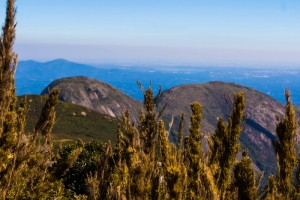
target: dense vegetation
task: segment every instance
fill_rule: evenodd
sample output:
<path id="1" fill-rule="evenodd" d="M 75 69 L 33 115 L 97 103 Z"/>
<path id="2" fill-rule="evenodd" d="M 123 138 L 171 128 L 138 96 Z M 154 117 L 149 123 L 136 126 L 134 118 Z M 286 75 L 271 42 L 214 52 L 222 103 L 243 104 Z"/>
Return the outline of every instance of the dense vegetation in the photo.
<path id="1" fill-rule="evenodd" d="M 79 138 L 85 142 L 89 142 L 93 139 L 98 140 L 103 142 L 109 140 L 115 145 L 117 139 L 116 135 L 117 125 L 122 122 L 114 117 L 106 115 L 100 113 L 82 106 L 66 102 L 61 101 L 59 100 L 55 106 L 55 110 L 57 118 L 56 122 L 51 134 L 52 140 L 55 146 L 60 143 L 73 143 Z M 44 104 L 47 100 L 47 96 L 43 95 L 27 95 L 28 105 L 29 109 L 27 113 L 27 119 L 25 127 L 25 133 L 31 132 L 33 129 L 37 120 L 38 120 Z M 17 103 L 18 105 L 25 96 L 19 96 Z"/>
<path id="2" fill-rule="evenodd" d="M 165 106 L 159 113 L 155 113 L 155 102 L 159 99 L 161 92 L 155 99 L 151 88 L 145 90 L 141 87 L 144 94 L 144 107 L 141 111 L 139 124 L 131 123 L 130 114 L 127 109 L 123 115 L 123 124 L 118 126 L 116 144 L 112 146 L 111 142 L 102 143 L 95 141 L 84 143 L 80 138 L 77 142 L 63 146 L 55 156 L 53 152 L 53 146 L 51 134 L 56 118 L 54 107 L 57 103 L 60 89 L 54 88 L 49 95 L 43 107 L 39 118 L 32 131 L 28 133 L 24 130 L 28 108 L 28 101 L 26 97 L 21 100 L 19 106 L 16 105 L 17 99 L 15 95 L 14 74 L 17 64 L 17 56 L 13 51 L 13 46 L 15 35 L 15 17 L 14 0 L 7 0 L 7 6 L 5 23 L 2 29 L 0 45 L 0 199 L 126 199 L 263 199 L 300 199 L 300 161 L 296 151 L 297 125 L 294 109 L 291 102 L 289 91 L 286 91 L 286 105 L 284 118 L 277 117 L 277 122 L 276 132 L 278 139 L 273 141 L 274 149 L 277 155 L 277 175 L 270 175 L 268 184 L 264 187 L 259 186 L 263 174 L 257 174 L 252 168 L 252 161 L 246 149 L 240 162 L 235 159 L 240 147 L 238 140 L 245 122 L 244 115 L 245 107 L 244 94 L 240 92 L 236 93 L 231 101 L 227 101 L 231 111 L 227 124 L 220 116 L 214 135 L 205 136 L 201 133 L 202 107 L 197 101 L 191 104 L 192 114 L 190 118 L 189 135 L 183 139 L 183 131 L 184 113 L 178 128 L 178 145 L 173 144 L 168 141 L 170 130 L 166 130 L 163 122 L 160 118 Z M 202 146 L 203 137 L 208 137 L 209 145 L 209 150 L 204 152 Z"/>

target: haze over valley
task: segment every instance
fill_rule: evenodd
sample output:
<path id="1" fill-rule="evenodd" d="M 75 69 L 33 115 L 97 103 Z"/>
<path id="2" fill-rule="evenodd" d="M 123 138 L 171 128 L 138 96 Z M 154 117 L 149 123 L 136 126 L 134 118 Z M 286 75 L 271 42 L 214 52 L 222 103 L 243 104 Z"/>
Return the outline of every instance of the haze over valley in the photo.
<path id="1" fill-rule="evenodd" d="M 139 81 L 147 88 L 152 80 L 153 91 L 157 92 L 160 84 L 164 90 L 183 84 L 188 84 L 203 83 L 213 81 L 217 81 L 232 82 L 253 88 L 257 90 L 265 93 L 282 103 L 285 103 L 284 90 L 290 89 L 293 102 L 296 105 L 300 105 L 300 92 L 299 88 L 300 72 L 300 68 L 258 67 L 222 67 L 206 66 L 202 67 L 180 66 L 169 66 L 165 67 L 159 66 L 148 67 L 111 65 L 101 65 L 96 67 L 89 65 L 72 62 L 62 59 L 55 60 L 43 63 L 34 61 L 20 61 L 15 75 L 16 81 L 17 95 L 30 94 L 40 94 L 43 89 L 54 80 L 60 78 L 74 76 L 87 76 L 110 84 L 119 89 L 133 98 L 139 100 L 143 100 L 143 95 L 135 81 Z"/>

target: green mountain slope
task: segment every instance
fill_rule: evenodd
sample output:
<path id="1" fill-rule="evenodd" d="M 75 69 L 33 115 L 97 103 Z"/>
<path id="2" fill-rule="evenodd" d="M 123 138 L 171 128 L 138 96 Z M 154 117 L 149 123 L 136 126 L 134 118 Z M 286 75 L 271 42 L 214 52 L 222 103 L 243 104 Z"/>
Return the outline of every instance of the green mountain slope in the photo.
<path id="1" fill-rule="evenodd" d="M 230 109 L 223 96 L 225 94 L 232 96 L 232 94 L 242 90 L 245 95 L 247 120 L 240 138 L 240 141 L 242 149 L 249 148 L 250 155 L 260 171 L 265 171 L 267 174 L 276 172 L 276 163 L 275 154 L 271 145 L 271 140 L 276 139 L 275 134 L 276 121 L 275 114 L 277 113 L 282 116 L 284 112 L 284 105 L 273 99 L 267 95 L 253 89 L 232 83 L 216 82 L 211 82 L 203 84 L 199 84 L 181 85 L 170 89 L 163 92 L 158 104 L 157 109 L 161 109 L 167 101 L 168 105 L 163 115 L 163 117 L 165 124 L 169 123 L 174 114 L 174 123 L 170 135 L 170 140 L 176 141 L 177 137 L 177 130 L 180 119 L 180 116 L 182 112 L 186 113 L 184 128 L 184 134 L 189 135 L 188 129 L 190 122 L 189 122 L 191 113 L 190 106 L 191 103 L 197 101 L 201 103 L 204 109 L 203 113 L 202 130 L 204 132 L 208 135 L 214 132 L 217 124 L 217 120 L 220 115 L 225 120 L 229 115 Z"/>
<path id="2" fill-rule="evenodd" d="M 92 110 L 85 107 L 66 102 L 59 101 L 55 107 L 57 121 L 54 126 L 52 133 L 52 138 L 54 143 L 66 142 L 70 142 L 75 141 L 79 138 L 86 142 L 96 139 L 104 142 L 105 141 L 110 140 L 114 143 L 116 140 L 116 134 L 118 123 L 122 122 L 116 118 L 106 115 L 100 113 Z M 40 95 L 27 95 L 28 105 L 29 103 L 29 109 L 27 119 L 27 124 L 25 128 L 26 133 L 31 133 L 37 121 L 47 97 Z M 21 98 L 25 97 L 23 96 L 18 97 L 18 102 Z"/>

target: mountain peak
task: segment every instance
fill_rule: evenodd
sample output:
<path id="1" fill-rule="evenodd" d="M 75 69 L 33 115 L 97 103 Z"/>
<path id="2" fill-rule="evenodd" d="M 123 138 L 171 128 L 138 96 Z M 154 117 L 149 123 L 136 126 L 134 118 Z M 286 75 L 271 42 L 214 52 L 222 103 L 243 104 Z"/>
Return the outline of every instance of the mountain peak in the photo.
<path id="1" fill-rule="evenodd" d="M 233 99 L 233 94 L 239 92 L 243 92 L 245 96 L 246 110 L 247 118 L 240 137 L 241 149 L 249 149 L 250 156 L 259 169 L 266 172 L 266 174 L 275 173 L 276 167 L 276 157 L 272 147 L 272 139 L 276 138 L 275 130 L 276 128 L 276 119 L 275 115 L 277 112 L 280 116 L 284 116 L 284 105 L 267 95 L 254 89 L 233 83 L 229 83 L 218 81 L 215 81 L 202 84 L 186 84 L 177 86 L 163 92 L 157 106 L 158 110 L 161 110 L 167 102 L 169 104 L 164 111 L 163 118 L 167 125 L 174 117 L 174 123 L 171 129 L 169 138 L 176 143 L 178 135 L 177 130 L 182 112 L 186 113 L 185 124 L 183 129 L 185 135 L 189 135 L 189 118 L 192 113 L 190 107 L 191 103 L 196 101 L 201 103 L 203 107 L 203 118 L 201 128 L 202 132 L 206 135 L 211 135 L 208 133 L 214 133 L 219 117 L 221 117 L 226 120 L 230 114 L 231 111 L 224 98 L 225 93 L 227 100 Z"/>
<path id="2" fill-rule="evenodd" d="M 62 58 L 57 58 L 59 59 L 55 59 L 44 63 L 72 63 L 72 62 Z"/>
<path id="3" fill-rule="evenodd" d="M 130 112 L 133 121 L 138 121 L 139 117 L 139 109 L 143 106 L 141 102 L 133 99 L 118 89 L 106 83 L 99 81 L 95 79 L 84 76 L 77 76 L 71 77 L 58 79 L 53 82 L 43 90 L 42 94 L 48 94 L 48 87 L 50 90 L 55 87 L 57 87 L 61 90 L 59 99 L 63 101 L 70 102 L 76 104 L 81 105 L 99 112 L 105 114 L 122 119 L 122 114 L 127 108 Z"/>

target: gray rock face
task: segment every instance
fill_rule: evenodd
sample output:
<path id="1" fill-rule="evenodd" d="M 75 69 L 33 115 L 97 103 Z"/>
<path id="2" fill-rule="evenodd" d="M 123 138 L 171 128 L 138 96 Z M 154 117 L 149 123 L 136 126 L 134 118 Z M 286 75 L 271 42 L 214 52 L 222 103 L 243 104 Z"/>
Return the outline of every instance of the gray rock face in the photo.
<path id="1" fill-rule="evenodd" d="M 240 138 L 241 148 L 243 149 L 247 148 L 253 160 L 260 170 L 267 173 L 275 172 L 276 168 L 276 157 L 271 142 L 272 139 L 276 139 L 275 133 L 276 125 L 276 120 L 275 115 L 277 112 L 280 116 L 284 116 L 284 105 L 265 94 L 247 87 L 244 87 L 233 83 L 215 82 L 209 82 L 211 83 L 200 84 L 182 85 L 169 89 L 171 90 L 164 91 L 157 106 L 160 110 L 167 101 L 168 105 L 162 117 L 167 125 L 171 120 L 172 115 L 174 115 L 174 123 L 171 130 L 170 139 L 176 142 L 177 140 L 177 131 L 182 111 L 186 114 L 184 125 L 184 134 L 188 136 L 189 132 L 188 128 L 190 123 L 191 110 L 190 107 L 190 103 L 197 101 L 201 103 L 203 107 L 203 116 L 201 130 L 207 135 L 214 133 L 217 123 L 218 117 L 221 116 L 226 122 L 230 113 L 230 109 L 224 98 L 224 94 L 230 95 L 233 100 L 233 93 L 240 91 L 244 93 L 245 97 L 247 119 Z M 284 96 L 284 91 L 281 92 Z"/>
<path id="2" fill-rule="evenodd" d="M 59 99 L 63 101 L 70 102 L 74 104 L 81 105 L 99 112 L 105 114 L 122 119 L 122 112 L 128 109 L 134 122 L 138 121 L 139 117 L 140 109 L 143 105 L 140 101 L 135 100 L 116 88 L 110 85 L 100 81 L 85 77 L 81 76 L 79 77 L 74 77 L 64 78 L 56 80 L 50 84 L 47 88 L 43 90 L 42 94 L 48 94 L 48 87 L 51 91 L 52 88 L 57 87 L 61 90 Z"/>

